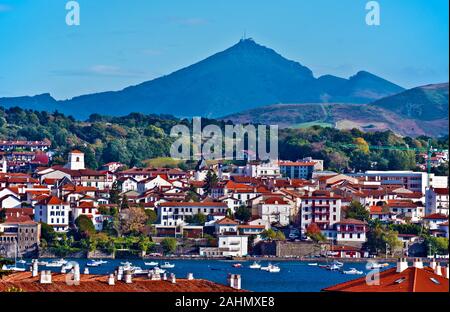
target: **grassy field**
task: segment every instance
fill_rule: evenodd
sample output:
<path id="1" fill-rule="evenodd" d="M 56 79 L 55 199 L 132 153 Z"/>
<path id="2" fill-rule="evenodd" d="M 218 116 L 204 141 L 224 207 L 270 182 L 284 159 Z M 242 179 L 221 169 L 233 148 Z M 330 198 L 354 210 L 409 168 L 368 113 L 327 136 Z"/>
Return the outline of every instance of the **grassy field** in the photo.
<path id="1" fill-rule="evenodd" d="M 146 166 L 159 168 L 160 167 L 167 167 L 174 168 L 178 166 L 180 164 L 185 162 L 183 160 L 175 159 L 168 157 L 156 157 L 158 158 L 154 158 L 143 161 Z"/>

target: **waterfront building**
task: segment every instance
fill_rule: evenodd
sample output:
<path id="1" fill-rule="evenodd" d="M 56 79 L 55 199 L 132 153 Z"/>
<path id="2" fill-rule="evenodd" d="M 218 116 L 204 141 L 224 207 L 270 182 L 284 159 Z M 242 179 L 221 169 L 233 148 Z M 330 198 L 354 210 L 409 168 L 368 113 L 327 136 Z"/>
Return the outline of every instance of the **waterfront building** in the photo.
<path id="1" fill-rule="evenodd" d="M 425 200 L 426 206 L 426 214 L 432 214 L 436 213 L 443 214 L 449 216 L 449 188 L 430 188 L 426 190 Z"/>
<path id="2" fill-rule="evenodd" d="M 315 191 L 301 197 L 300 218 L 301 228 L 303 233 L 311 223 L 315 223 L 323 230 L 332 229 L 333 225 L 341 220 L 341 215 L 342 197 L 331 192 L 327 191 Z"/>
<path id="3" fill-rule="evenodd" d="M 186 223 L 186 217 L 190 216 L 194 216 L 199 213 L 201 213 L 207 216 L 214 213 L 226 213 L 228 208 L 225 203 L 217 202 L 163 202 L 158 205 L 156 209 L 158 216 L 158 224 L 164 226 L 177 226 Z"/>

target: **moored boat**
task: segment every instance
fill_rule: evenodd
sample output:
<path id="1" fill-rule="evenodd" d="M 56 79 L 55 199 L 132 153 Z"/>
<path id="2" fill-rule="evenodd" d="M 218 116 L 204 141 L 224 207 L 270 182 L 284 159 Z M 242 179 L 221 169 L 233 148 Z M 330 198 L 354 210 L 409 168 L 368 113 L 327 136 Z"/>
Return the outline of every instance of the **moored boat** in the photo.
<path id="1" fill-rule="evenodd" d="M 147 266 L 152 266 L 153 267 L 158 266 L 158 262 L 151 261 L 153 262 L 145 262 L 144 264 Z"/>
<path id="2" fill-rule="evenodd" d="M 355 275 L 359 275 L 363 274 L 363 271 L 360 271 L 355 268 L 350 268 L 350 270 L 344 270 L 343 273 L 346 274 Z"/>
<path id="3" fill-rule="evenodd" d="M 261 267 L 261 265 L 255 261 L 255 262 L 248 267 L 251 269 L 260 269 Z"/>

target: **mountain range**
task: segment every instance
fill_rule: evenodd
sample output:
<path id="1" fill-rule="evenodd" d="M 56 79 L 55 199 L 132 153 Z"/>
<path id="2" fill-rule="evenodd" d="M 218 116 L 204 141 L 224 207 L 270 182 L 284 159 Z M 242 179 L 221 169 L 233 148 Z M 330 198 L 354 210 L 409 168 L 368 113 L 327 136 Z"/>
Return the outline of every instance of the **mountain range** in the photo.
<path id="1" fill-rule="evenodd" d="M 201 116 L 212 118 L 224 117 L 237 120 L 264 121 L 264 116 L 276 109 L 279 115 L 284 117 L 276 119 L 276 113 L 271 119 L 287 126 L 320 121 L 330 123 L 352 124 L 364 127 L 360 121 L 348 123 L 363 116 L 352 114 L 367 114 L 376 121 L 380 121 L 376 114 L 381 114 L 400 122 L 404 119 L 432 121 L 436 119 L 442 119 L 442 111 L 446 109 L 448 118 L 448 83 L 446 94 L 441 92 L 441 87 L 425 87 L 406 91 L 404 88 L 366 71 L 359 71 L 348 79 L 330 75 L 326 75 L 316 78 L 309 68 L 299 63 L 285 58 L 270 48 L 257 44 L 253 39 L 242 39 L 236 44 L 199 62 L 164 76 L 116 91 L 105 92 L 83 95 L 65 100 L 56 100 L 48 93 L 39 95 L 8 98 L 0 98 L 0 105 L 6 107 L 18 106 L 30 109 L 52 111 L 56 110 L 80 119 L 86 119 L 93 113 L 118 116 L 134 112 L 158 114 L 169 114 L 181 117 Z M 293 107 L 297 107 L 298 113 L 287 117 L 284 110 L 292 111 Z M 436 105 L 438 111 L 430 112 L 427 105 Z M 398 131 L 403 134 L 413 132 L 421 133 L 421 130 Z M 392 122 L 385 121 L 385 127 L 393 128 Z M 251 111 L 252 118 L 244 118 Z M 338 117 L 347 113 L 351 114 L 344 118 Z M 372 123 L 368 129 L 376 125 Z M 294 120 L 294 116 L 301 116 Z M 425 93 L 421 91 L 427 88 Z"/>

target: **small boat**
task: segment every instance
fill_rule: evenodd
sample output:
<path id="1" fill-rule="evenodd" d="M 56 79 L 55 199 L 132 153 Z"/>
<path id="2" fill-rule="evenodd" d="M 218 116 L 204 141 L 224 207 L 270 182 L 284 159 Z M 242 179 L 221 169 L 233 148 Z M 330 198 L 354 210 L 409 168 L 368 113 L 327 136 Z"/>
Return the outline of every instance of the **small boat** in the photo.
<path id="1" fill-rule="evenodd" d="M 85 264 L 90 267 L 96 267 L 100 266 L 100 263 L 99 262 L 94 260 L 91 260 Z"/>
<path id="2" fill-rule="evenodd" d="M 248 267 L 251 269 L 260 269 L 261 267 L 261 265 L 259 263 L 255 262 Z"/>
<path id="3" fill-rule="evenodd" d="M 308 263 L 308 266 L 318 266 L 318 263 Z"/>
<path id="4" fill-rule="evenodd" d="M 128 267 L 132 265 L 132 263 L 127 261 L 125 262 L 121 262 L 121 265 Z"/>
<path id="5" fill-rule="evenodd" d="M 26 264 L 26 261 L 22 259 L 20 260 L 18 260 L 17 263 L 20 264 Z"/>
<path id="6" fill-rule="evenodd" d="M 343 263 L 336 260 L 335 259 L 332 263 L 332 265 L 336 265 L 340 267 L 342 267 L 344 264 Z"/>
<path id="7" fill-rule="evenodd" d="M 19 267 L 15 266 L 17 265 L 3 265 L 1 269 L 4 271 L 9 271 L 24 272 L 26 269 L 22 267 L 23 268 Z"/>
<path id="8" fill-rule="evenodd" d="M 166 272 L 167 271 L 158 267 L 154 267 L 152 271 L 154 272 L 152 273 L 158 274 L 162 274 Z"/>
<path id="9" fill-rule="evenodd" d="M 160 266 L 160 267 L 164 269 L 174 268 L 175 266 L 175 264 L 172 264 L 168 262 L 163 262 L 165 263 Z"/>
<path id="10" fill-rule="evenodd" d="M 267 272 L 275 273 L 280 272 L 281 269 L 278 266 L 274 265 L 273 265 L 269 263 L 268 266 L 259 268 L 264 271 L 269 271 Z"/>
<path id="11" fill-rule="evenodd" d="M 133 267 L 132 270 L 134 274 L 147 274 L 148 272 L 148 270 L 143 270 L 142 268 L 138 267 Z"/>
<path id="12" fill-rule="evenodd" d="M 372 263 L 368 263 L 366 266 L 367 269 L 369 270 L 378 269 L 389 266 L 389 263 L 385 263 L 381 264 L 374 262 Z"/>
<path id="13" fill-rule="evenodd" d="M 50 263 L 47 261 L 39 261 L 38 264 L 40 266 L 46 266 Z"/>
<path id="14" fill-rule="evenodd" d="M 73 267 L 74 266 L 70 263 L 63 265 L 63 267 L 62 268 L 66 270 L 71 270 Z"/>
<path id="15" fill-rule="evenodd" d="M 333 271 L 337 271 L 341 270 L 341 268 L 342 266 L 335 264 L 333 264 L 329 266 L 328 270 Z"/>
<path id="16" fill-rule="evenodd" d="M 344 274 L 359 275 L 363 274 L 363 271 L 360 271 L 354 268 L 350 268 L 350 270 L 343 271 Z"/>
<path id="17" fill-rule="evenodd" d="M 66 264 L 67 264 L 67 261 L 63 259 L 58 260 L 54 261 L 53 261 L 49 263 L 47 263 L 46 267 L 61 267 Z"/>
<path id="18" fill-rule="evenodd" d="M 153 267 L 158 266 L 158 262 L 152 262 L 154 261 L 150 262 L 145 262 L 145 265 L 148 266 L 152 266 Z"/>
<path id="19" fill-rule="evenodd" d="M 102 264 L 107 264 L 108 262 L 109 261 L 101 260 L 102 259 L 96 261 L 96 262 L 101 265 Z"/>
<path id="20" fill-rule="evenodd" d="M 242 264 L 241 263 L 238 263 L 231 265 L 235 268 L 241 268 L 242 266 Z"/>

